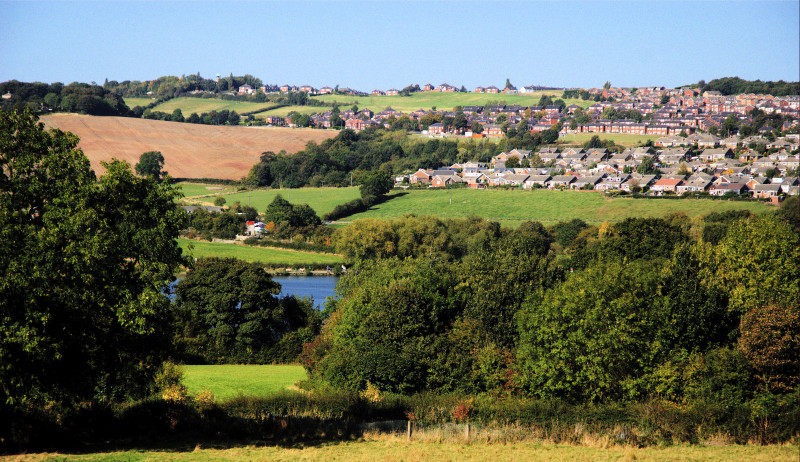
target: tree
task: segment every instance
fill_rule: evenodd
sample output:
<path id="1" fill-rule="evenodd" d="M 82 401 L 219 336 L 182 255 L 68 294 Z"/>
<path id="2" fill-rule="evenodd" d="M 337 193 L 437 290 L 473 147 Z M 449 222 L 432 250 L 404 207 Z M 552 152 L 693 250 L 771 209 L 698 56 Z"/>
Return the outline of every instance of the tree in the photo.
<path id="1" fill-rule="evenodd" d="M 606 81 L 603 86 L 604 89 L 607 90 L 611 88 L 611 83 L 608 81 Z"/>
<path id="2" fill-rule="evenodd" d="M 394 184 L 389 173 L 382 170 L 370 172 L 370 173 L 366 175 L 360 188 L 362 198 L 383 196 L 389 192 Z"/>
<path id="3" fill-rule="evenodd" d="M 41 404 L 47 402 L 69 403 L 143 397 L 154 389 L 154 378 L 166 356 L 169 342 L 162 327 L 168 322 L 169 301 L 162 292 L 184 260 L 176 239 L 186 217 L 175 201 L 179 194 L 169 183 L 134 176 L 128 164 L 117 160 L 102 164 L 107 172 L 97 181 L 88 160 L 78 148 L 78 137 L 57 130 L 48 133 L 32 114 L 0 112 L 0 272 L 3 276 L 0 292 L 0 404 Z"/>
<path id="4" fill-rule="evenodd" d="M 642 162 L 638 165 L 636 169 L 638 173 L 646 175 L 659 174 L 661 173 L 655 166 L 655 156 L 644 156 Z"/>
<path id="5" fill-rule="evenodd" d="M 165 162 L 163 155 L 160 151 L 149 151 L 140 155 L 139 161 L 135 167 L 136 173 L 141 176 L 152 177 L 159 181 L 163 177 L 168 173 L 163 171 L 163 167 Z"/>
<path id="6" fill-rule="evenodd" d="M 514 156 L 510 157 L 505 161 L 504 166 L 507 168 L 516 168 L 520 166 L 520 161 L 518 157 Z"/>
<path id="7" fill-rule="evenodd" d="M 176 291 L 181 318 L 180 325 L 181 335 L 190 346 L 188 353 L 203 357 L 207 360 L 220 363 L 233 362 L 263 362 L 269 349 L 277 344 L 285 334 L 307 325 L 312 313 L 299 304 L 282 302 L 277 296 L 280 291 L 280 284 L 276 283 L 261 265 L 233 259 L 213 259 L 201 259 L 178 285 Z"/>
<path id="8" fill-rule="evenodd" d="M 483 125 L 476 121 L 473 121 L 471 125 L 471 129 L 474 133 L 478 134 L 482 133 L 484 129 Z"/>

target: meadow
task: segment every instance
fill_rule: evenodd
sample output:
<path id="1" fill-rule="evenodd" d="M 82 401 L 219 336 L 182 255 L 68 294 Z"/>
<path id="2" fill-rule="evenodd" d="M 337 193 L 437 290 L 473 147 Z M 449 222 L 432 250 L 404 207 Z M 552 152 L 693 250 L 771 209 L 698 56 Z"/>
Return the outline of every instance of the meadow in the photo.
<path id="1" fill-rule="evenodd" d="M 560 98 L 562 91 L 540 91 L 527 94 L 502 94 L 468 93 L 420 92 L 414 93 L 407 97 L 401 96 L 367 96 L 359 97 L 348 95 L 326 95 L 314 96 L 313 99 L 329 102 L 337 102 L 342 109 L 348 108 L 355 104 L 361 109 L 368 108 L 375 112 L 381 111 L 388 107 L 407 113 L 422 109 L 452 110 L 455 106 L 484 106 L 489 103 L 495 103 L 503 101 L 507 104 L 515 104 L 525 106 L 532 106 L 537 105 L 542 95 L 548 95 L 554 100 Z M 584 108 L 589 106 L 595 102 L 578 99 L 564 99 L 567 105 L 575 104 Z"/>
<path id="2" fill-rule="evenodd" d="M 280 116 L 285 117 L 292 112 L 297 112 L 301 114 L 310 114 L 321 113 L 331 109 L 330 107 L 304 106 L 285 106 L 260 112 L 253 115 L 257 119 L 263 119 L 267 116 Z"/>
<path id="3" fill-rule="evenodd" d="M 152 111 L 159 111 L 171 114 L 176 109 L 181 109 L 183 116 L 187 117 L 192 113 L 200 114 L 223 110 L 234 111 L 240 114 L 250 112 L 267 110 L 276 106 L 276 103 L 270 102 L 259 103 L 244 101 L 222 100 L 224 99 L 210 98 L 178 97 L 169 100 L 154 107 Z"/>
<path id="4" fill-rule="evenodd" d="M 188 198 L 213 194 L 217 194 L 233 192 L 237 189 L 235 186 L 214 184 L 209 184 L 185 182 L 180 182 L 176 184 L 180 187 L 184 197 Z"/>
<path id="5" fill-rule="evenodd" d="M 145 107 L 153 102 L 156 98 L 144 97 L 140 98 L 132 97 L 127 97 L 123 99 L 125 103 L 130 109 L 132 109 L 137 106 Z"/>
<path id="6" fill-rule="evenodd" d="M 637 199 L 626 197 L 609 198 L 597 192 L 589 191 L 527 190 L 475 190 L 458 188 L 452 189 L 408 190 L 405 195 L 395 191 L 392 198 L 364 212 L 348 217 L 346 221 L 369 218 L 395 219 L 407 214 L 430 215 L 442 218 L 477 216 L 500 222 L 504 226 L 516 227 L 524 221 L 533 220 L 549 224 L 578 218 L 595 225 L 606 221 L 615 222 L 631 217 L 659 217 L 675 212 L 685 212 L 690 218 L 716 211 L 746 209 L 757 214 L 771 209 L 771 206 L 762 203 L 696 199 Z"/>
<path id="7" fill-rule="evenodd" d="M 68 454 L 48 453 L 13 456 L 12 460 L 29 461 L 57 460 L 80 461 L 124 460 L 129 461 L 206 461 L 221 460 L 244 461 L 259 460 L 282 461 L 338 460 L 372 462 L 377 460 L 388 461 L 485 461 L 489 460 L 558 462 L 573 461 L 693 461 L 706 461 L 777 462 L 797 460 L 798 446 L 777 446 L 729 445 L 720 446 L 684 445 L 639 448 L 622 446 L 602 447 L 587 445 L 568 445 L 543 442 L 523 442 L 488 444 L 429 440 L 406 441 L 403 436 L 389 435 L 367 435 L 361 439 L 352 441 L 314 442 L 307 444 L 281 444 L 251 445 L 229 448 L 204 448 L 199 444 L 190 444 L 174 450 L 133 450 L 88 454 Z"/>
<path id="8" fill-rule="evenodd" d="M 608 133 L 580 133 L 578 134 L 570 134 L 559 137 L 558 144 L 575 145 L 582 145 L 591 139 L 595 135 L 601 139 L 614 141 L 615 144 L 627 147 L 634 147 L 643 145 L 648 140 L 655 140 L 661 137 L 660 135 L 638 135 L 630 134 Z"/>
<path id="9" fill-rule="evenodd" d="M 336 206 L 360 197 L 359 187 L 334 188 L 310 188 L 286 189 L 275 189 L 244 191 L 222 195 L 226 201 L 226 205 L 231 205 L 238 200 L 243 205 L 249 205 L 255 208 L 262 213 L 269 203 L 279 194 L 285 199 L 294 204 L 307 203 L 320 216 L 333 210 Z M 212 204 L 216 196 L 199 198 L 198 202 L 208 205 Z M 201 195 L 213 194 L 213 191 L 200 191 Z M 189 194 L 185 193 L 187 198 L 186 202 L 193 202 Z M 191 191 L 198 192 L 193 188 Z"/>
<path id="10" fill-rule="evenodd" d="M 182 382 L 187 388 L 190 395 L 194 395 L 203 390 L 211 391 L 217 401 L 223 401 L 237 396 L 260 397 L 267 396 L 276 392 L 288 389 L 300 381 L 307 379 L 307 374 L 304 368 L 298 365 L 187 365 L 181 366 L 184 374 Z"/>
<path id="11" fill-rule="evenodd" d="M 235 258 L 249 262 L 253 262 L 271 266 L 286 266 L 321 265 L 339 265 L 345 260 L 340 256 L 333 254 L 316 253 L 312 252 L 251 246 L 240 244 L 217 243 L 179 238 L 178 242 L 184 253 L 195 258 L 215 257 L 220 258 Z M 189 249 L 190 244 L 193 248 Z"/>

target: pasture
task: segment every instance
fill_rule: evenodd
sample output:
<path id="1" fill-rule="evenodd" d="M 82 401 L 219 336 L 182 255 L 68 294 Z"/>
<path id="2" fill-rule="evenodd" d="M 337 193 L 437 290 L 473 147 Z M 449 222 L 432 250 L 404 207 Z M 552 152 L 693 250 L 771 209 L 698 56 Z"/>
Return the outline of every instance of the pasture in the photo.
<path id="1" fill-rule="evenodd" d="M 367 434 L 364 438 L 350 441 L 314 442 L 310 444 L 264 444 L 222 448 L 216 447 L 206 448 L 192 442 L 170 450 L 128 450 L 90 454 L 69 454 L 47 453 L 12 456 L 13 460 L 26 461 L 60 460 L 73 461 L 125 460 L 130 461 L 208 461 L 219 460 L 242 461 L 260 460 L 281 461 L 337 460 L 372 462 L 377 461 L 485 461 L 489 460 L 558 462 L 567 461 L 645 461 L 772 462 L 797 461 L 797 445 L 769 446 L 741 445 L 681 445 L 658 447 L 603 446 L 599 444 L 569 445 L 543 442 L 480 443 L 457 441 L 418 440 L 406 441 L 404 436 Z"/>
<path id="2" fill-rule="evenodd" d="M 301 114 L 310 114 L 320 113 L 333 109 L 330 107 L 302 106 L 285 106 L 260 112 L 253 115 L 257 119 L 263 119 L 267 116 L 279 116 L 286 117 L 291 112 L 297 112 Z"/>
<path id="3" fill-rule="evenodd" d="M 359 187 L 334 188 L 336 187 L 314 188 L 309 187 L 294 189 L 277 189 L 242 191 L 231 194 L 222 195 L 229 206 L 238 201 L 243 205 L 249 205 L 255 208 L 260 212 L 264 211 L 269 203 L 279 194 L 285 199 L 294 204 L 307 203 L 320 216 L 333 210 L 336 206 L 360 197 Z M 212 205 L 215 197 L 205 197 L 197 201 L 207 205 Z M 188 200 L 185 202 L 192 202 L 191 198 L 186 194 Z"/>
<path id="4" fill-rule="evenodd" d="M 529 219 L 549 224 L 578 218 L 595 225 L 606 221 L 615 222 L 630 217 L 659 217 L 675 212 L 682 212 L 692 217 L 709 213 L 735 209 L 746 209 L 756 213 L 772 210 L 771 206 L 761 203 L 718 200 L 688 199 L 675 200 L 663 199 L 637 199 L 625 197 L 608 198 L 597 192 L 590 191 L 526 190 L 477 190 L 451 189 L 409 190 L 404 193 L 396 191 L 392 193 L 392 198 L 366 211 L 344 219 L 348 221 L 364 218 L 396 219 L 407 214 L 432 215 L 441 218 L 476 216 L 499 222 L 505 226 L 515 227 Z"/>
<path id="5" fill-rule="evenodd" d="M 490 103 L 497 103 L 503 101 L 507 104 L 515 104 L 525 106 L 532 106 L 537 104 L 542 95 L 549 95 L 554 100 L 560 98 L 562 91 L 543 91 L 527 94 L 502 94 L 468 93 L 416 92 L 407 97 L 401 96 L 367 96 L 359 97 L 347 95 L 324 95 L 316 96 L 312 98 L 327 102 L 338 102 L 342 109 L 348 108 L 355 104 L 361 109 L 368 108 L 376 113 L 388 107 L 407 113 L 422 109 L 430 109 L 435 107 L 439 110 L 451 110 L 457 106 L 468 106 L 472 105 L 483 106 Z M 584 108 L 589 106 L 595 102 L 578 99 L 564 99 L 567 105 L 575 104 Z"/>
<path id="6" fill-rule="evenodd" d="M 145 107 L 155 101 L 155 98 L 145 97 L 138 98 L 136 97 L 127 97 L 123 99 L 127 106 L 132 109 L 137 106 Z"/>
<path id="7" fill-rule="evenodd" d="M 187 117 L 192 113 L 200 114 L 223 110 L 234 111 L 240 114 L 250 112 L 267 110 L 277 105 L 271 102 L 258 103 L 245 101 L 236 101 L 211 98 L 179 97 L 167 101 L 154 107 L 152 111 L 159 111 L 171 114 L 176 109 L 181 109 L 183 116 Z"/>
<path id="8" fill-rule="evenodd" d="M 252 246 L 241 244 L 210 242 L 179 238 L 178 242 L 185 254 L 195 258 L 207 258 L 211 257 L 224 258 L 234 258 L 245 261 L 258 263 L 271 266 L 282 266 L 293 267 L 309 265 L 339 265 L 345 260 L 339 255 L 294 250 Z"/>
<path id="9" fill-rule="evenodd" d="M 289 388 L 299 381 L 307 379 L 307 374 L 304 368 L 298 365 L 186 365 L 182 367 L 184 375 L 182 382 L 187 388 L 190 395 L 194 395 L 203 390 L 210 390 L 217 401 L 223 401 L 240 395 L 251 397 L 263 397 Z"/>
<path id="10" fill-rule="evenodd" d="M 184 197 L 188 198 L 213 194 L 217 195 L 223 193 L 228 193 L 236 190 L 236 186 L 225 185 L 209 184 L 185 182 L 180 182 L 176 184 L 181 187 Z"/>
<path id="11" fill-rule="evenodd" d="M 115 158 L 127 161 L 133 166 L 137 163 L 141 154 L 148 151 L 161 151 L 165 159 L 165 170 L 174 178 L 198 178 L 241 179 L 260 158 L 262 152 L 287 150 L 290 154 L 304 149 L 309 141 L 319 143 L 338 134 L 333 130 L 295 129 L 272 127 L 248 127 L 214 126 L 122 117 L 101 117 L 72 114 L 54 114 L 40 117 L 47 128 L 56 128 L 76 134 L 80 139 L 79 146 L 91 161 L 92 167 L 98 174 L 103 172 L 100 162 Z"/>
<path id="12" fill-rule="evenodd" d="M 569 134 L 558 138 L 558 144 L 573 145 L 582 145 L 588 141 L 594 136 L 598 136 L 602 140 L 613 140 L 615 144 L 627 147 L 634 147 L 643 145 L 648 140 L 655 140 L 661 137 L 661 135 L 638 135 L 630 134 L 608 133 L 581 133 L 577 134 Z"/>

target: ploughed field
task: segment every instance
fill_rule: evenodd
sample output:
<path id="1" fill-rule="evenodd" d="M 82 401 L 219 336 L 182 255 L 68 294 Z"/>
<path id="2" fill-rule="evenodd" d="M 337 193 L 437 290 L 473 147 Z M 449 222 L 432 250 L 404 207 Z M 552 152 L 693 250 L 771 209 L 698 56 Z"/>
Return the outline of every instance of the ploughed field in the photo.
<path id="1" fill-rule="evenodd" d="M 165 169 L 172 177 L 191 178 L 241 179 L 260 158 L 261 152 L 285 150 L 290 153 L 302 150 L 309 141 L 320 142 L 336 135 L 336 130 L 297 129 L 266 127 L 247 127 L 215 126 L 120 117 L 101 117 L 70 114 L 52 114 L 40 119 L 49 128 L 56 128 L 76 134 L 80 139 L 79 146 L 90 160 L 96 172 L 102 173 L 100 162 L 117 158 L 135 165 L 144 151 L 161 151 L 165 159 Z"/>

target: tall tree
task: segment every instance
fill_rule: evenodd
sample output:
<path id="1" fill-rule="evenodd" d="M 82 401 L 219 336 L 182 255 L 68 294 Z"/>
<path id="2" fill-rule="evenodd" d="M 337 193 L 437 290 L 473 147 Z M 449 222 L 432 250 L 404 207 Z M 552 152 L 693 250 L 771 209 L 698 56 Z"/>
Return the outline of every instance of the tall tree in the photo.
<path id="1" fill-rule="evenodd" d="M 145 396 L 153 385 L 153 379 L 165 357 L 168 341 L 163 330 L 171 303 L 161 291 L 184 261 L 176 239 L 186 216 L 174 201 L 180 195 L 170 184 L 134 176 L 128 164 L 118 161 L 103 164 L 107 173 L 97 181 L 89 161 L 77 147 L 78 137 L 57 130 L 48 133 L 31 114 L 0 112 L 0 276 L 0 398 L 0 402 L 9 404 L 103 400 Z"/>
<path id="2" fill-rule="evenodd" d="M 140 155 L 139 161 L 135 166 L 136 174 L 147 177 L 152 177 L 159 180 L 168 173 L 163 171 L 165 160 L 160 151 L 149 151 Z"/>

